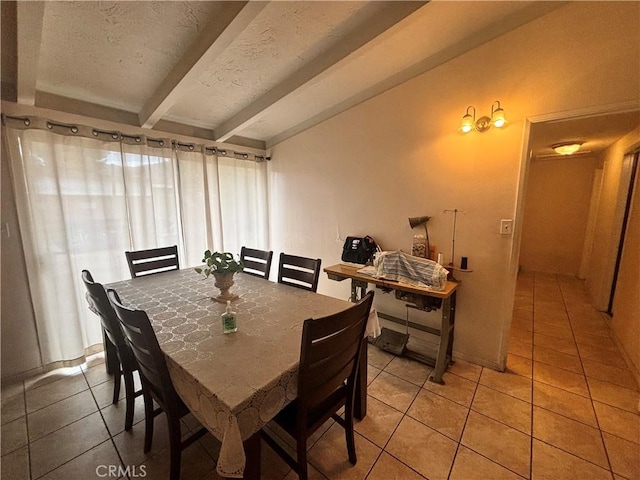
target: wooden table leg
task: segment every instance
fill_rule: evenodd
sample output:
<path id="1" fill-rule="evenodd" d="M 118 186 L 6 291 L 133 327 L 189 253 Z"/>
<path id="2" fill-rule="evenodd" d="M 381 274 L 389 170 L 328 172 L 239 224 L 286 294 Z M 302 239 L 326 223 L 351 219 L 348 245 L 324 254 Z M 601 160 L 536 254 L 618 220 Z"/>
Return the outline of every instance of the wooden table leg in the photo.
<path id="1" fill-rule="evenodd" d="M 367 389 L 368 367 L 368 342 L 366 338 L 364 338 L 362 346 L 359 367 L 356 383 L 354 413 L 355 418 L 361 420 L 366 416 L 367 406 Z"/>
<path id="2" fill-rule="evenodd" d="M 243 479 L 248 480 L 260 480 L 261 464 L 261 434 L 259 430 L 243 442 L 243 445 L 246 457 L 246 463 L 244 471 Z"/>

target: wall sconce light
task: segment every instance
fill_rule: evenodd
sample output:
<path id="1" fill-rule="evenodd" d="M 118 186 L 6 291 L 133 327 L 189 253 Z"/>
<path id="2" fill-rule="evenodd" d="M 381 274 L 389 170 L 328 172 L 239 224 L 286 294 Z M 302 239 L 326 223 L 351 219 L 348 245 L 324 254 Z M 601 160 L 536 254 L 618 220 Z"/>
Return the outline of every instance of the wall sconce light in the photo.
<path id="1" fill-rule="evenodd" d="M 462 119 L 461 127 L 460 128 L 463 133 L 467 133 L 474 129 L 479 132 L 483 132 L 489 129 L 492 125 L 497 128 L 503 127 L 506 123 L 504 111 L 497 99 L 491 106 L 491 117 L 483 116 L 476 120 L 476 110 L 474 106 L 468 106 L 466 112 Z M 473 113 L 470 113 L 471 109 Z"/>
<path id="2" fill-rule="evenodd" d="M 566 142 L 558 144 L 552 145 L 552 149 L 557 153 L 561 155 L 571 155 L 577 152 L 580 148 L 582 144 L 581 142 L 571 141 L 573 142 Z"/>

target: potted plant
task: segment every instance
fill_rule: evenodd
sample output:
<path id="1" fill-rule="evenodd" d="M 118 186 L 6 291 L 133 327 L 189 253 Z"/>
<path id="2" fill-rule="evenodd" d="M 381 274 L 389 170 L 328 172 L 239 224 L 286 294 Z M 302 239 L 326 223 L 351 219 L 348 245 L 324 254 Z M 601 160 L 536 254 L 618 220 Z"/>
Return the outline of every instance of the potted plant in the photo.
<path id="1" fill-rule="evenodd" d="M 212 252 L 206 249 L 203 260 L 205 267 L 196 267 L 195 271 L 200 274 L 206 279 L 212 274 L 215 279 L 215 286 L 220 289 L 221 294 L 213 298 L 222 303 L 235 300 L 239 296 L 229 292 L 229 290 L 234 283 L 233 276 L 236 272 L 242 271 L 244 267 L 242 261 L 236 261 L 231 253 L 227 252 Z"/>

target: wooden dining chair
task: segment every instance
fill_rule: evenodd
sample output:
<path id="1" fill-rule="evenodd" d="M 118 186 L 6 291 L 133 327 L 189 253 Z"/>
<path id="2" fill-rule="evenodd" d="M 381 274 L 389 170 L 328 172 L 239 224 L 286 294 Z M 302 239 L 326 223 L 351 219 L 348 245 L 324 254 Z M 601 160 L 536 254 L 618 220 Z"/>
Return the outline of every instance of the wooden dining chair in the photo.
<path id="1" fill-rule="evenodd" d="M 82 270 L 82 279 L 86 287 L 89 299 L 92 305 L 92 310 L 99 316 L 102 326 L 103 338 L 105 346 L 105 360 L 114 379 L 113 404 L 117 403 L 119 398 L 121 385 L 121 378 L 124 377 L 126 399 L 125 430 L 131 430 L 133 423 L 135 398 L 142 394 L 142 390 L 135 391 L 133 374 L 138 368 L 137 363 L 129 346 L 126 342 L 116 315 L 108 299 L 103 285 L 95 282 L 89 270 Z"/>
<path id="2" fill-rule="evenodd" d="M 297 473 L 301 480 L 307 480 L 307 439 L 331 417 L 344 428 L 349 460 L 354 466 L 357 461 L 353 424 L 356 381 L 362 346 L 365 339 L 365 330 L 374 295 L 372 291 L 365 295 L 361 301 L 344 311 L 326 317 L 306 320 L 303 325 L 298 382 L 297 398 L 280 412 L 274 419 L 277 424 L 296 440 L 297 461 L 293 459 L 267 431 L 263 429 L 262 435 L 265 440 Z M 340 417 L 337 413 L 344 406 L 344 418 Z"/>
<path id="3" fill-rule="evenodd" d="M 242 246 L 240 257 L 244 267 L 243 271 L 248 274 L 268 279 L 269 277 L 273 254 L 273 251 L 266 251 L 249 248 Z"/>
<path id="4" fill-rule="evenodd" d="M 164 411 L 167 418 L 169 432 L 170 450 L 170 480 L 178 480 L 180 476 L 181 452 L 205 434 L 207 430 L 203 427 L 183 441 L 181 437 L 180 419 L 190 412 L 175 390 L 167 367 L 165 358 L 146 312 L 141 310 L 133 310 L 123 306 L 116 290 L 110 289 L 106 292 L 110 302 L 114 309 L 127 341 L 130 346 L 139 366 L 145 409 L 145 429 L 144 452 L 147 453 L 151 450 L 155 416 Z M 153 404 L 154 400 L 160 407 L 154 410 Z"/>
<path id="5" fill-rule="evenodd" d="M 126 251 L 125 253 L 132 279 L 133 278 L 146 275 L 179 269 L 179 260 L 177 246 L 174 246 L 134 251 Z"/>
<path id="6" fill-rule="evenodd" d="M 278 283 L 289 285 L 314 292 L 316 292 L 320 273 L 321 259 L 313 259 L 281 253 L 278 274 Z"/>

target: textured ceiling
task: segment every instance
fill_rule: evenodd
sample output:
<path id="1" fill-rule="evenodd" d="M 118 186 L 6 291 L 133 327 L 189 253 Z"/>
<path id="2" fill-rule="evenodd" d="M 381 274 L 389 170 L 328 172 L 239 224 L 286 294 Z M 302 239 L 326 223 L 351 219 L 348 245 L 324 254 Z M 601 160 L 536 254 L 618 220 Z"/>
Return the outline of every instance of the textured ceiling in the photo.
<path id="1" fill-rule="evenodd" d="M 481 32 L 490 31 L 489 35 L 493 35 L 493 23 L 529 7 L 528 2 L 430 2 L 417 11 L 402 23 L 402 28 L 392 28 L 351 55 L 346 59 L 307 83 L 264 113 L 259 121 L 245 128 L 243 135 L 254 138 L 276 138 L 283 132 L 287 132 L 299 125 L 304 125 L 308 119 L 323 119 L 323 112 L 333 114 L 369 97 L 368 92 L 378 93 L 396 84 L 394 77 L 408 79 L 440 63 L 440 56 L 443 51 L 450 50 L 442 57 L 447 60 L 471 47 L 463 44 L 466 39 Z"/>
<path id="2" fill-rule="evenodd" d="M 272 1 L 130 1 L 25 1 L 2 3 L 3 99 L 116 121 L 120 123 L 179 132 L 194 127 L 200 136 L 223 142 L 268 147 L 384 91 L 425 72 L 561 6 L 565 2 L 519 1 Z"/>
<path id="3" fill-rule="evenodd" d="M 275 2 L 267 5 L 254 20 L 202 74 L 192 89 L 173 105 L 168 115 L 169 119 L 185 123 L 194 123 L 200 126 L 210 128 L 230 118 L 240 108 L 245 107 L 285 80 L 324 51 L 341 41 L 346 31 L 360 26 L 368 10 L 377 5 L 360 2 L 334 2 L 329 5 L 322 2 Z"/>
<path id="4" fill-rule="evenodd" d="M 143 106 L 150 92 L 154 91 L 171 69 L 179 60 L 205 26 L 209 17 L 214 13 L 215 4 L 207 2 L 82 2 L 48 1 L 45 5 L 40 56 L 36 88 L 41 91 L 130 111 L 137 111 Z"/>

